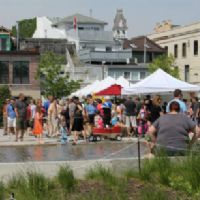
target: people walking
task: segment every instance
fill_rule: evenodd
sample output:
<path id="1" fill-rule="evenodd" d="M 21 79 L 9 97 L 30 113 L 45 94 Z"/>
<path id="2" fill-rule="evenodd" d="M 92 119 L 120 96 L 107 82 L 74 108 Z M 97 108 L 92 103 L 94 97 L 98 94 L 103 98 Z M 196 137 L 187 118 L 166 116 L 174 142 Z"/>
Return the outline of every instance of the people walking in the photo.
<path id="1" fill-rule="evenodd" d="M 34 122 L 33 133 L 37 138 L 38 143 L 43 144 L 42 136 L 43 132 L 43 121 L 42 123 L 43 118 L 43 114 L 41 100 L 39 100 L 38 99 L 37 104 L 34 117 Z"/>
<path id="2" fill-rule="evenodd" d="M 11 140 L 11 137 L 13 133 L 15 136 L 16 132 L 16 120 L 15 105 L 15 100 L 13 97 L 10 101 L 10 102 L 7 107 L 7 117 L 8 133 Z"/>
<path id="3" fill-rule="evenodd" d="M 15 106 L 16 120 L 16 142 L 20 139 L 22 141 L 23 141 L 24 135 L 26 128 L 26 123 L 27 125 L 26 118 L 27 110 L 27 106 L 24 100 L 25 98 L 23 93 L 21 93 L 19 94 L 19 98 L 16 102 Z M 19 134 L 20 132 L 20 136 L 19 138 Z"/>
<path id="4" fill-rule="evenodd" d="M 8 133 L 8 126 L 7 121 L 8 123 L 7 116 L 7 108 L 9 104 L 9 99 L 6 99 L 6 100 L 3 105 L 3 109 L 2 114 L 3 112 L 3 128 L 4 130 L 3 135 L 7 135 Z"/>

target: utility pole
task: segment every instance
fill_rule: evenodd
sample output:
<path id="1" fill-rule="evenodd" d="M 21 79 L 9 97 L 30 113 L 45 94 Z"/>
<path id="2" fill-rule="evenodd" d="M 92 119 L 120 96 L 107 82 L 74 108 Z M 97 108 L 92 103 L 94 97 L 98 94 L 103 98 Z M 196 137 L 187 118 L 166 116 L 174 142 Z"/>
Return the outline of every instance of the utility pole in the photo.
<path id="1" fill-rule="evenodd" d="M 146 35 L 144 38 L 144 61 L 143 59 L 144 63 L 145 65 L 146 63 L 146 47 L 147 49 L 146 40 Z"/>
<path id="2" fill-rule="evenodd" d="M 19 51 L 19 22 L 18 20 L 16 25 L 17 39 L 17 51 Z"/>

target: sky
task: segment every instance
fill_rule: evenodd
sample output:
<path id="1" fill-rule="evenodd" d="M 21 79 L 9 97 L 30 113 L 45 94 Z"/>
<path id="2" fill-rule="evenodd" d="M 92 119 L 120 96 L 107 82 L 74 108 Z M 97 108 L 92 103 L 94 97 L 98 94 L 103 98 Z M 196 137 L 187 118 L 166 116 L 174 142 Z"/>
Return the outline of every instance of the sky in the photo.
<path id="1" fill-rule="evenodd" d="M 98 19 L 103 20 L 109 23 L 105 30 L 111 30 L 113 23 L 114 18 L 117 9 L 123 9 L 125 18 L 127 19 L 128 28 L 128 37 L 131 37 L 140 35 L 144 35 L 152 33 L 156 23 L 165 20 L 172 20 L 173 24 L 180 25 L 184 25 L 199 21 L 200 21 L 200 14 L 199 10 L 200 6 L 200 0 L 0 0 L 0 24 L 9 28 L 13 25 L 15 25 L 16 21 L 23 19 L 30 18 L 37 16 L 60 17 L 65 17 L 73 14 L 78 13 L 89 16 L 90 10 L 92 8 L 92 16 Z"/>

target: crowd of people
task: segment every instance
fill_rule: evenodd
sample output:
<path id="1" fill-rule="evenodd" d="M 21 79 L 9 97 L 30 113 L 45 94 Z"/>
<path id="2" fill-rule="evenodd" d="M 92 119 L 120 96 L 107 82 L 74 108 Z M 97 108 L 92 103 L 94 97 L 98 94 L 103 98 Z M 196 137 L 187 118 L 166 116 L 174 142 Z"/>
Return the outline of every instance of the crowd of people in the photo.
<path id="1" fill-rule="evenodd" d="M 178 89 L 174 91 L 174 99 L 168 103 L 166 102 L 162 102 L 161 96 L 157 95 L 153 96 L 147 95 L 142 99 L 137 96 L 135 97 L 128 97 L 125 99 L 111 99 L 108 97 L 104 97 L 104 99 L 96 98 L 90 95 L 81 99 L 75 97 L 59 100 L 52 96 L 49 96 L 47 101 L 43 102 L 39 99 L 37 101 L 30 99 L 25 101 L 24 95 L 20 94 L 18 99 L 7 99 L 3 107 L 3 112 L 4 134 L 10 136 L 15 135 L 15 141 L 22 141 L 25 133 L 36 137 L 39 143 L 43 143 L 43 137 L 62 137 L 62 141 L 66 142 L 68 135 L 73 135 L 73 144 L 77 144 L 78 139 L 81 137 L 87 142 L 88 137 L 92 134 L 93 127 L 100 128 L 107 128 L 115 126 L 120 126 L 124 136 L 130 137 L 135 136 L 145 137 L 149 133 L 153 141 L 155 135 L 158 142 L 162 145 L 167 145 L 171 144 L 174 146 L 173 142 L 167 140 L 165 137 L 174 138 L 175 132 L 180 133 L 177 138 L 183 141 L 187 135 L 186 132 L 191 131 L 194 133 L 194 127 L 200 123 L 200 105 L 196 96 L 189 100 L 182 99 L 182 92 Z M 181 113 L 180 117 L 177 115 L 169 115 L 174 113 L 179 114 Z M 163 132 L 170 132 L 171 136 L 167 133 L 163 134 Z M 174 145 L 177 147 L 182 147 L 185 145 L 180 146 Z"/>

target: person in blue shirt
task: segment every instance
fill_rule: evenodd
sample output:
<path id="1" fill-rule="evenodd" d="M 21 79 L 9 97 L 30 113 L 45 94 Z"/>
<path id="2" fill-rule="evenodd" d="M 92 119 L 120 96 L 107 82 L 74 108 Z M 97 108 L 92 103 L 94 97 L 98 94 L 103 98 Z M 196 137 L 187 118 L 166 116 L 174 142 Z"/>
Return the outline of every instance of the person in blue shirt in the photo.
<path id="1" fill-rule="evenodd" d="M 174 92 L 174 99 L 169 102 L 166 108 L 166 111 L 167 113 L 170 112 L 169 109 L 171 102 L 175 101 L 179 103 L 180 109 L 180 111 L 178 112 L 183 113 L 187 113 L 187 109 L 186 105 L 182 100 L 182 95 L 183 97 L 182 92 L 180 89 L 176 89 Z"/>
<path id="2" fill-rule="evenodd" d="M 85 110 L 87 115 L 89 119 L 89 123 L 92 125 L 94 125 L 94 118 L 97 111 L 97 110 L 96 106 L 95 106 L 92 98 L 90 98 L 89 100 L 88 98 L 88 103 L 85 107 Z"/>
<path id="3" fill-rule="evenodd" d="M 8 132 L 10 136 L 13 128 L 14 130 L 14 135 L 16 131 L 16 120 L 15 105 L 15 100 L 16 99 L 12 98 L 9 105 L 7 107 L 7 114 L 8 120 L 7 118 L 8 122 Z"/>

